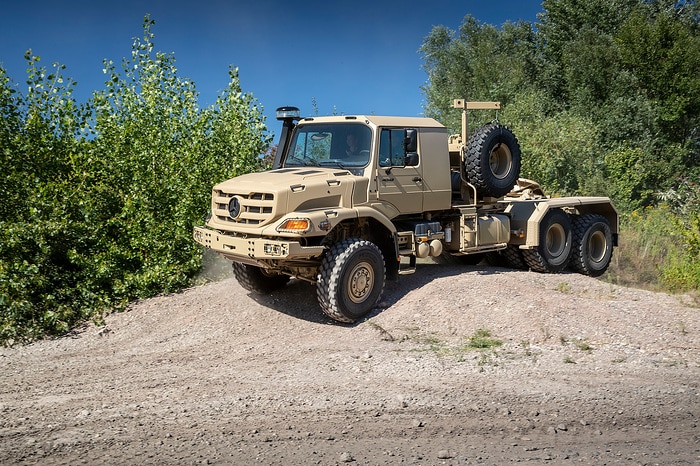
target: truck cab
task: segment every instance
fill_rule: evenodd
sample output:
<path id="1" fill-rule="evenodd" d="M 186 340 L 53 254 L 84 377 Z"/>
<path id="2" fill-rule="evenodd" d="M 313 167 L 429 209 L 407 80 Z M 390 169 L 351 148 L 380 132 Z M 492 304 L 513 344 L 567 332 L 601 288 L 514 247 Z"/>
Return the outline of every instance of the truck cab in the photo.
<path id="1" fill-rule="evenodd" d="M 355 197 L 355 205 L 366 204 L 376 208 L 390 219 L 403 215 L 421 214 L 428 210 L 442 210 L 450 208 L 451 198 L 449 160 L 444 156 L 447 152 L 447 129 L 433 119 L 421 118 L 358 116 L 304 118 L 295 126 L 279 164 L 279 169 L 302 168 L 308 171 L 318 169 L 345 170 L 355 177 L 356 189 L 366 188 L 366 197 L 362 203 L 359 191 Z"/>

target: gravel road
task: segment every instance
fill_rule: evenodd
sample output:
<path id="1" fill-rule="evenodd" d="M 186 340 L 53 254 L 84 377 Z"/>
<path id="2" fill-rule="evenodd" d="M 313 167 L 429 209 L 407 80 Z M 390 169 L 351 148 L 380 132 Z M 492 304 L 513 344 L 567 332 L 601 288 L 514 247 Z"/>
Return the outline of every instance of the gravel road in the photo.
<path id="1" fill-rule="evenodd" d="M 333 323 L 319 312 L 313 286 L 294 279 L 283 291 L 264 297 L 248 295 L 232 278 L 134 304 L 128 312 L 106 316 L 106 326 L 89 325 L 64 338 L 42 341 L 23 347 L 0 350 L 0 464 L 322 464 L 380 465 L 407 464 L 633 464 L 688 465 L 700 463 L 700 312 L 690 298 L 624 288 L 576 274 L 548 275 L 483 266 L 471 267 L 420 263 L 417 273 L 388 284 L 380 307 L 369 319 L 351 326 Z"/>

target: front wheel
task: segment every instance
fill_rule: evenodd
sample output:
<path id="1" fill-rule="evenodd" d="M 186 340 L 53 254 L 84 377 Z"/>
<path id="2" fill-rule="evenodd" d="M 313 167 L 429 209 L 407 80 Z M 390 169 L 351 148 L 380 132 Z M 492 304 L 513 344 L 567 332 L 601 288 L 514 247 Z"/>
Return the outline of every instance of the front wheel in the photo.
<path id="1" fill-rule="evenodd" d="M 574 222 L 573 239 L 573 252 L 570 267 L 576 272 L 595 277 L 602 275 L 607 269 L 611 261 L 613 250 L 613 243 L 612 232 L 609 223 L 605 217 L 595 214 L 587 214 L 576 218 Z"/>
<path id="2" fill-rule="evenodd" d="M 324 258 L 322 262 L 317 282 L 317 296 L 322 311 L 331 318 L 339 322 L 352 323 L 369 313 L 375 306 L 383 291 L 385 279 L 385 267 L 383 255 L 376 245 L 368 241 L 356 238 L 344 240 L 332 246 Z"/>
<path id="3" fill-rule="evenodd" d="M 540 222 L 539 241 L 539 246 L 534 249 L 527 249 L 522 251 L 524 260 L 533 271 L 545 273 L 556 273 L 561 271 L 567 267 L 571 255 L 572 247 L 572 228 L 570 216 L 560 209 L 555 209 L 548 211 Z"/>

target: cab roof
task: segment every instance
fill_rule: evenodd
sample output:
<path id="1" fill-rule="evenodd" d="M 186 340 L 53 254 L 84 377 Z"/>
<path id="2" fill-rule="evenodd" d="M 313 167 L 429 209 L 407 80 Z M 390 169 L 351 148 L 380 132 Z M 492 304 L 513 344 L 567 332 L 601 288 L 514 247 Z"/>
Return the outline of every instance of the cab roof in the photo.
<path id="1" fill-rule="evenodd" d="M 389 127 L 393 126 L 402 127 L 423 127 L 446 128 L 442 124 L 432 118 L 422 117 L 381 116 L 370 115 L 343 115 L 341 116 L 327 116 L 302 118 L 298 123 L 302 125 L 312 123 L 348 123 L 355 122 L 368 124 L 372 124 L 376 126 Z"/>

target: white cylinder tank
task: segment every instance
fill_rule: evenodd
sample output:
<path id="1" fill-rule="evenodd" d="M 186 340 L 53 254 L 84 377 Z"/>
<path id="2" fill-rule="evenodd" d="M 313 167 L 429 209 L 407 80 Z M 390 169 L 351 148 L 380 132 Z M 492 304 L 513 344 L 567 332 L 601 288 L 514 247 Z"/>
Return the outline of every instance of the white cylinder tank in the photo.
<path id="1" fill-rule="evenodd" d="M 439 256 L 441 255 L 443 250 L 443 246 L 441 241 L 437 239 L 433 239 L 430 243 L 430 253 L 429 251 L 430 256 L 435 257 Z"/>

